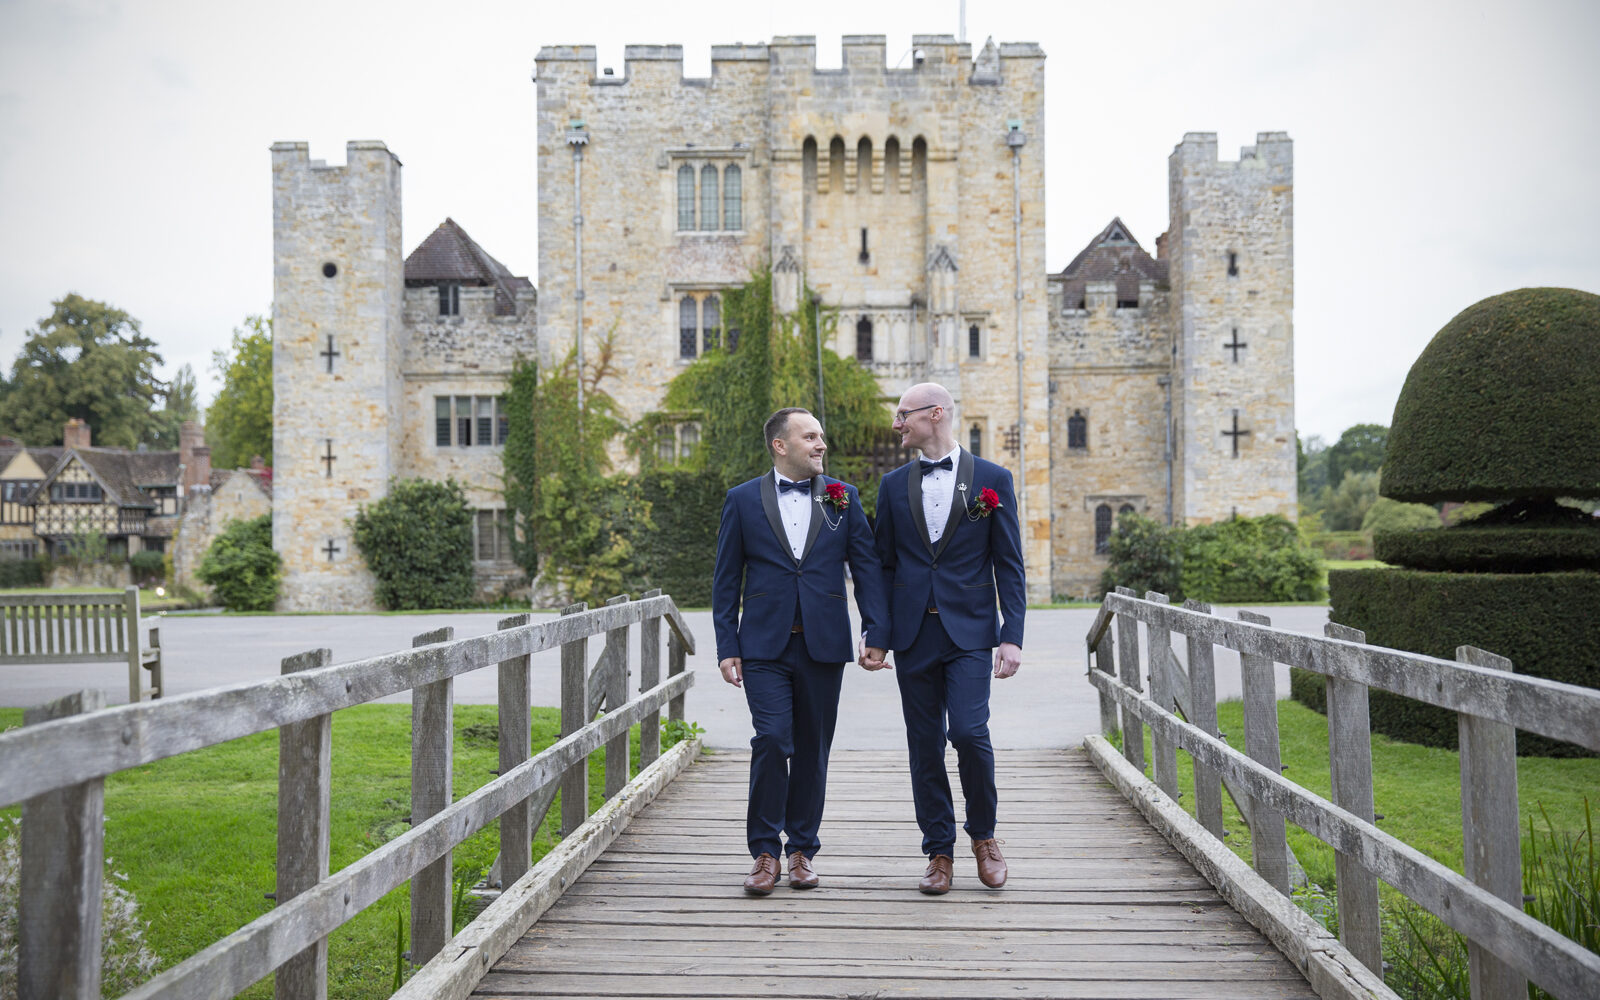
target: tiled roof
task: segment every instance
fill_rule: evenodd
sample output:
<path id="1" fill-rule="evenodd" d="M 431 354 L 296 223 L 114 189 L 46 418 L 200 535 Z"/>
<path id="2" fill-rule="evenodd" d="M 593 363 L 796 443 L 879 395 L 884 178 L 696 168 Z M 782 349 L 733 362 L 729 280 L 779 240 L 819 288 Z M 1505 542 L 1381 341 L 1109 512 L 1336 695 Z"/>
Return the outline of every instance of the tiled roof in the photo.
<path id="1" fill-rule="evenodd" d="M 175 486 L 180 482 L 178 451 L 148 452 L 129 452 L 121 449 L 89 448 L 60 448 L 56 459 L 48 468 L 46 480 L 52 480 L 65 465 L 69 454 L 74 455 L 88 467 L 108 493 L 108 497 L 122 507 L 155 508 L 154 500 L 141 488 L 147 486 Z"/>
<path id="2" fill-rule="evenodd" d="M 272 494 L 272 482 L 270 474 L 253 469 L 231 469 L 227 470 L 216 470 L 211 473 L 210 488 L 214 493 L 224 485 L 229 478 L 236 474 L 249 476 L 262 491 L 270 501 Z"/>
<path id="3" fill-rule="evenodd" d="M 1083 296 L 1086 282 L 1115 280 L 1117 284 L 1117 298 L 1123 300 L 1137 300 L 1140 280 L 1152 281 L 1160 288 L 1168 283 L 1168 263 L 1149 256 L 1118 217 L 1114 219 L 1061 271 L 1068 308 L 1073 308 Z"/>
<path id="4" fill-rule="evenodd" d="M 505 266 L 486 252 L 451 218 L 447 218 L 405 260 L 404 279 L 408 285 L 422 285 L 450 281 L 472 286 L 492 286 L 495 290 L 496 315 L 516 315 L 515 303 L 519 290 L 534 288 L 526 277 L 513 275 Z"/>

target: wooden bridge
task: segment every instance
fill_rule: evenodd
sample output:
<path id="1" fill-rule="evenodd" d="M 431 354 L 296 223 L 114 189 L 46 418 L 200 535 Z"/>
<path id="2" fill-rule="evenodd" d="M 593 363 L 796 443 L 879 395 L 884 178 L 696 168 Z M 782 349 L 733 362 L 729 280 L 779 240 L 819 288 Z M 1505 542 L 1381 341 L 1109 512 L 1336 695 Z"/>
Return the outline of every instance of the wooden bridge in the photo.
<path id="1" fill-rule="evenodd" d="M 1521 904 L 1513 738 L 1519 727 L 1600 751 L 1600 692 L 1512 674 L 1500 658 L 1464 647 L 1458 663 L 1364 645 L 1358 632 L 1318 637 L 1277 630 L 1255 615 L 1225 620 L 1204 606 L 1109 594 L 1085 644 L 1105 732 L 1119 738 L 1125 756 L 1101 735 L 1062 734 L 1061 749 L 999 754 L 1010 883 L 998 892 L 981 887 L 969 858 L 957 858 L 955 892 L 927 898 L 914 890 L 921 870 L 902 754 L 842 751 L 833 757 L 819 890 L 746 898 L 743 815 L 748 756 L 701 753 L 696 738 L 659 750 L 660 713 L 682 720 L 694 639 L 669 598 L 655 593 L 545 620 L 513 615 L 491 634 L 456 641 L 448 629 L 418 637 L 414 649 L 333 666 L 325 649 L 288 658 L 278 679 L 109 709 L 90 691 L 28 712 L 24 728 L 0 736 L 0 806 L 24 803 L 19 995 L 26 999 L 99 997 L 102 779 L 127 768 L 274 728 L 281 734 L 276 908 L 149 981 L 128 997 L 228 998 L 270 974 L 279 998 L 325 998 L 327 936 L 392 889 L 410 882 L 413 958 L 425 962 L 396 997 L 1151 997 L 1393 997 L 1382 983 L 1377 881 L 1387 882 L 1469 938 L 1474 999 L 1523 1000 L 1529 980 L 1564 1000 L 1596 997 L 1600 958 L 1524 915 Z M 1460 713 L 1467 876 L 1455 873 L 1373 826 L 1366 690 L 1375 686 Z M 413 691 L 412 829 L 345 868 L 328 872 L 330 713 L 407 689 Z M 1285 778 L 1279 769 L 1272 664 L 1296 664 L 1327 676 L 1335 800 L 1328 803 Z M 491 665 L 500 672 L 500 776 L 456 800 L 450 788 L 452 678 Z M 1333 845 L 1338 852 L 1340 935 L 1334 936 L 1288 900 L 1287 819 Z M 502 893 L 469 926 L 450 935 L 450 850 L 493 821 L 500 825 Z M 530 654 L 561 647 L 563 738 L 535 756 L 528 749 Z M 1216 645 L 1242 654 L 1246 717 L 1243 753 L 1218 737 L 1211 660 Z M 1233 794 L 1251 827 L 1254 868 L 1220 841 L 1222 794 Z M 530 865 L 529 837 L 560 788 L 564 838 L 538 865 Z M 606 748 L 606 804 L 588 816 L 586 757 Z M 1196 817 L 1177 805 L 1178 748 L 1194 760 Z M 626 735 L 641 725 L 641 769 L 630 778 Z M 1143 729 L 1151 729 L 1153 781 L 1146 777 Z M 628 694 L 637 635 L 639 693 Z M 592 664 L 587 642 L 604 637 Z"/>

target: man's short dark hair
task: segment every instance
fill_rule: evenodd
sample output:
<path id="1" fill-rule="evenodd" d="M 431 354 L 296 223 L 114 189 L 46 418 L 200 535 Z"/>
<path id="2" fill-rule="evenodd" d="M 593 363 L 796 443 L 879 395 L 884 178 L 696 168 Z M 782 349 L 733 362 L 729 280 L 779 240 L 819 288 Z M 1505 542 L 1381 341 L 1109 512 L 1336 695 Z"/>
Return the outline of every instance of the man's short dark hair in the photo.
<path id="1" fill-rule="evenodd" d="M 808 409 L 796 407 L 787 407 L 775 411 L 766 421 L 764 425 L 764 441 L 770 456 L 776 457 L 771 443 L 776 439 L 785 436 L 787 432 L 787 427 L 790 417 L 797 414 L 811 414 Z"/>

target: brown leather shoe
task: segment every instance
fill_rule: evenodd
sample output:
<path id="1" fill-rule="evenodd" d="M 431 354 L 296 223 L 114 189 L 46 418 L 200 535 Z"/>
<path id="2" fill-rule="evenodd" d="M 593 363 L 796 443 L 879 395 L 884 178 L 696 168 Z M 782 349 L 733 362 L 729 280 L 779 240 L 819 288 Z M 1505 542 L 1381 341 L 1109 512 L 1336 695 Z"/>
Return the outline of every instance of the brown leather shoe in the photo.
<path id="1" fill-rule="evenodd" d="M 1007 865 L 999 849 L 997 840 L 990 838 L 972 841 L 972 849 L 976 859 L 980 880 L 989 888 L 1000 888 L 1005 884 L 1008 872 Z"/>
<path id="2" fill-rule="evenodd" d="M 808 889 L 818 887 L 819 879 L 811 865 L 809 858 L 800 851 L 796 851 L 789 854 L 789 885 L 795 889 Z"/>
<path id="3" fill-rule="evenodd" d="M 953 858 L 949 856 L 934 855 L 930 857 L 927 869 L 919 885 L 919 889 L 923 894 L 936 895 L 947 893 L 951 888 L 953 864 Z"/>
<path id="4" fill-rule="evenodd" d="M 776 858 L 768 853 L 763 853 L 756 858 L 751 872 L 744 882 L 745 893 L 764 896 L 772 892 L 780 876 L 779 864 Z"/>

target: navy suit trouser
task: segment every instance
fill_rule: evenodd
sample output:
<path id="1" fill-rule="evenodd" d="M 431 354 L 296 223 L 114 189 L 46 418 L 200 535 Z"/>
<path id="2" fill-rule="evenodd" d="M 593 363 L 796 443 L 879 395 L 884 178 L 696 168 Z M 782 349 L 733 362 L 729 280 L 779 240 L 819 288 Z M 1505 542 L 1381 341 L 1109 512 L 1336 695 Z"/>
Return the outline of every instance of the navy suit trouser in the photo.
<path id="1" fill-rule="evenodd" d="M 965 650 L 953 643 L 937 614 L 926 613 L 911 648 L 895 651 L 895 670 L 906 725 L 915 813 L 923 836 L 922 849 L 925 854 L 952 856 L 956 837 L 952 792 L 945 764 L 946 740 L 957 750 L 959 777 L 966 804 L 965 832 L 974 840 L 993 838 L 997 808 L 993 750 L 988 726 L 992 660 L 991 650 Z"/>
<path id="2" fill-rule="evenodd" d="M 814 661 L 807 652 L 803 634 L 796 633 L 776 660 L 743 660 L 743 686 L 754 726 L 747 817 L 747 838 L 752 858 L 764 853 L 779 857 L 785 850 L 780 835 L 787 837 L 786 851 L 813 857 L 820 848 L 819 829 L 824 807 L 828 761 L 835 728 L 845 664 Z"/>

